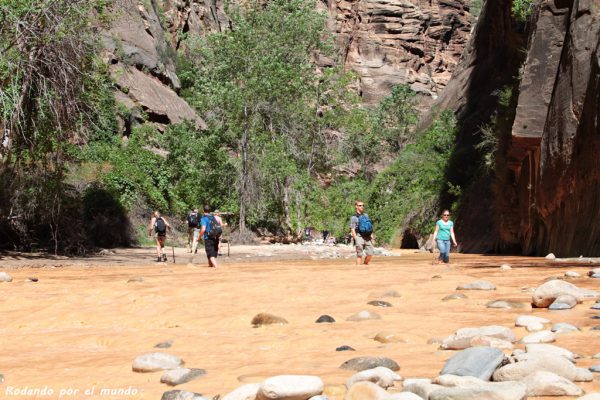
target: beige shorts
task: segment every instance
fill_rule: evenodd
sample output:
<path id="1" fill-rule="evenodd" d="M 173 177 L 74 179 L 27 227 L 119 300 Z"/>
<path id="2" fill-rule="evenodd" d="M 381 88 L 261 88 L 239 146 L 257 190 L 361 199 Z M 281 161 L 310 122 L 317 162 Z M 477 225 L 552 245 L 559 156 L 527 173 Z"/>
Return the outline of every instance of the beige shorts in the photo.
<path id="1" fill-rule="evenodd" d="M 374 248 L 371 239 L 366 240 L 362 236 L 357 234 L 356 237 L 355 245 L 357 256 L 358 257 L 363 257 L 363 255 L 373 255 L 374 253 Z"/>

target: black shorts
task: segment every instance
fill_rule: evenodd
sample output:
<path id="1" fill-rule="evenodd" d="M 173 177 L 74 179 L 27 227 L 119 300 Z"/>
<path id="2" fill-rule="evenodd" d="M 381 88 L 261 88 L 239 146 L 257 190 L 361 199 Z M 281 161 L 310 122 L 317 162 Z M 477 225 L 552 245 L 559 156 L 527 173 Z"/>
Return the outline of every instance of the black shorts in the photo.
<path id="1" fill-rule="evenodd" d="M 205 239 L 204 241 L 206 254 L 208 258 L 215 258 L 218 256 L 218 252 L 219 240 L 217 239 Z"/>

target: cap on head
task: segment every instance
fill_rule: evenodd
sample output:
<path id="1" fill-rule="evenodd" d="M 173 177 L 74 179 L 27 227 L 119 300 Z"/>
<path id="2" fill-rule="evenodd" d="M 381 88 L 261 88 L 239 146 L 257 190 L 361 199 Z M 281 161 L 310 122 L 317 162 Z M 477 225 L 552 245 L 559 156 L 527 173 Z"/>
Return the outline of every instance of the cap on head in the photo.
<path id="1" fill-rule="evenodd" d="M 219 214 L 221 212 L 217 209 L 215 209 L 214 212 L 215 214 Z"/>

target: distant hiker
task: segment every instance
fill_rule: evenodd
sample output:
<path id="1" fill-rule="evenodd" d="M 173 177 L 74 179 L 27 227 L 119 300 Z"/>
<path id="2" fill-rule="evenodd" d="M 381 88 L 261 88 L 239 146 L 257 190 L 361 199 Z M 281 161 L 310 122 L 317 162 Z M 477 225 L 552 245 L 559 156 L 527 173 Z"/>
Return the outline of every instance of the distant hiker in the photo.
<path id="1" fill-rule="evenodd" d="M 157 262 L 167 261 L 167 257 L 164 251 L 164 247 L 166 239 L 167 230 L 171 230 L 171 227 L 167 220 L 163 216 L 162 218 L 158 211 L 154 211 L 154 213 L 149 225 L 149 236 L 151 236 L 154 231 L 154 236 L 156 241 L 157 255 Z"/>
<path id="2" fill-rule="evenodd" d="M 216 268 L 218 266 L 216 261 L 218 254 L 219 241 L 222 233 L 222 229 L 221 225 L 214 215 L 211 215 L 210 210 L 211 212 L 210 206 L 206 205 L 203 208 L 204 214 L 200 221 L 201 227 L 200 234 L 204 240 L 206 254 L 208 259 L 209 267 L 212 267 Z"/>
<path id="3" fill-rule="evenodd" d="M 188 250 L 191 253 L 195 248 L 194 244 L 196 244 L 198 239 L 199 225 L 199 221 L 200 217 L 198 212 L 198 208 L 194 208 L 194 210 L 188 214 L 187 218 L 188 230 L 187 242 Z"/>
<path id="4" fill-rule="evenodd" d="M 363 253 L 364 255 L 364 264 L 368 265 L 374 252 L 373 242 L 373 228 L 372 223 L 367 214 L 364 213 L 364 202 L 357 200 L 355 203 L 356 214 L 351 217 L 350 222 L 350 228 L 352 237 L 353 237 L 357 255 L 356 264 L 359 265 L 363 263 Z"/>
<path id="5" fill-rule="evenodd" d="M 310 227 L 306 227 L 304 230 L 305 240 L 308 241 L 311 239 L 311 229 Z"/>
<path id="6" fill-rule="evenodd" d="M 222 220 L 220 213 L 220 212 L 217 208 L 213 213 L 214 216 L 217 221 L 221 226 L 221 227 L 228 226 L 228 224 Z"/>
<path id="7" fill-rule="evenodd" d="M 457 243 L 455 238 L 454 227 L 453 229 L 454 223 L 449 219 L 450 215 L 449 210 L 443 210 L 441 219 L 437 221 L 433 235 L 433 240 L 437 245 L 440 252 L 440 255 L 438 259 L 438 263 L 449 263 L 450 245 L 450 240 L 457 247 Z"/>

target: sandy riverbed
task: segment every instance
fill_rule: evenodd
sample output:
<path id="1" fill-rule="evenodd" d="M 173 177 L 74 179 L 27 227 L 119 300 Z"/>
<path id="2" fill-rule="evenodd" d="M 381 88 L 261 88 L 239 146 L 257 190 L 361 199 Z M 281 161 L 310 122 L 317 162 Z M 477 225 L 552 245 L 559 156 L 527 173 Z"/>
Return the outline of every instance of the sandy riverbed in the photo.
<path id="1" fill-rule="evenodd" d="M 538 258 L 454 255 L 450 266 L 432 265 L 432 255 L 403 250 L 392 257 L 376 257 L 369 267 L 354 266 L 351 247 L 310 249 L 297 246 L 235 246 L 217 269 L 208 269 L 201 254 L 192 259 L 183 249 L 176 249 L 176 263 L 154 263 L 152 249 L 121 249 L 101 257 L 75 259 L 4 255 L 0 260 L 0 269 L 13 276 L 13 283 L 1 283 L 0 372 L 5 378 L 0 385 L 0 398 L 35 398 L 11 395 L 7 390 L 51 387 L 53 395 L 36 398 L 56 399 L 64 389 L 62 399 L 159 399 L 164 391 L 173 389 L 159 382 L 161 373 L 135 373 L 130 369 L 135 356 L 161 350 L 183 358 L 187 367 L 206 369 L 207 375 L 177 387 L 210 396 L 225 394 L 246 382 L 260 382 L 267 377 L 280 374 L 312 374 L 320 376 L 326 384 L 326 393 L 334 400 L 343 399 L 345 382 L 353 373 L 338 368 L 346 360 L 361 355 L 384 356 L 398 361 L 402 377 L 435 377 L 453 352 L 438 350 L 438 345 L 426 343 L 432 338 L 443 338 L 462 327 L 496 324 L 513 327 L 517 315 L 530 314 L 579 326 L 582 331 L 559 336 L 557 344 L 583 356 L 576 365 L 583 367 L 600 364 L 592 355 L 600 352 L 600 331 L 589 330 L 600 322 L 592 319 L 591 299 L 571 310 L 554 312 L 544 309 L 491 309 L 484 307 L 489 300 L 506 299 L 529 303 L 532 295 L 526 289 L 535 287 L 551 276 L 562 276 L 566 270 L 575 270 L 583 276 L 569 281 L 587 289 L 600 290 L 600 280 L 584 277 L 591 265 L 562 265 Z M 454 292 L 458 284 L 486 278 L 499 288 L 494 291 L 464 291 L 469 298 L 444 302 L 440 299 Z M 263 311 L 286 318 L 290 324 L 252 328 L 251 319 Z M 381 314 L 381 320 L 348 323 L 345 318 L 364 309 Z M 382 344 L 372 339 L 380 331 L 396 332 L 401 342 Z M 585 391 L 600 391 L 600 376 L 596 373 L 594 382 L 578 383 Z M 99 396 L 102 389 L 130 389 L 127 395 Z M 369 306 L 368 300 L 384 299 L 394 306 L 387 308 Z M 338 322 L 331 324 L 315 324 L 321 314 L 331 315 Z M 403 296 L 383 298 L 376 293 L 392 288 Z M 170 349 L 154 349 L 155 344 L 169 340 L 174 341 Z M 503 262 L 514 266 L 511 271 L 502 271 L 498 268 Z M 356 351 L 335 352 L 342 345 L 352 346 Z M 512 328 L 519 338 L 527 334 L 524 328 Z M 142 277 L 141 281 L 127 282 L 131 277 Z M 341 258 L 325 258 L 335 253 Z"/>

